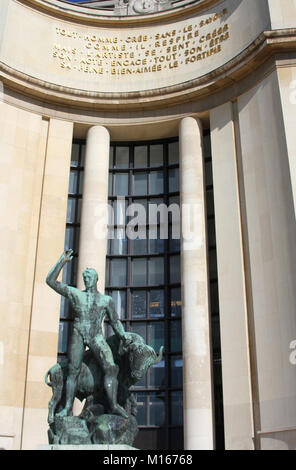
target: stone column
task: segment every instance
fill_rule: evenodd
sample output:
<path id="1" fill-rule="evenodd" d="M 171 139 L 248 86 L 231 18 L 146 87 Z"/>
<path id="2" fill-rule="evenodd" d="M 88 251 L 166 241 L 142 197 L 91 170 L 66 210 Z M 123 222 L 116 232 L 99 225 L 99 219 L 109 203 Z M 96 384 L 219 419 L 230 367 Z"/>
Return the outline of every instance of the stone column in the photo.
<path id="1" fill-rule="evenodd" d="M 59 326 L 60 308 L 60 296 L 46 285 L 45 280 L 49 270 L 62 253 L 64 248 L 65 230 L 71 153 L 73 134 L 73 123 L 51 118 L 50 122 L 42 120 L 42 131 L 40 128 L 41 148 L 39 154 L 38 147 L 27 149 L 27 164 L 29 164 L 29 154 L 35 152 L 41 160 L 43 152 L 44 167 L 40 173 L 36 175 L 36 180 L 41 180 L 41 187 L 31 179 L 31 184 L 35 190 L 39 188 L 40 193 L 33 193 L 36 198 L 34 202 L 32 219 L 38 223 L 38 230 L 34 234 L 36 245 L 34 250 L 27 248 L 30 257 L 34 262 L 34 275 L 31 296 L 32 300 L 30 322 L 24 331 L 28 328 L 30 332 L 27 345 L 26 382 L 24 401 L 23 424 L 21 446 L 22 450 L 34 449 L 39 445 L 47 441 L 47 424 L 48 402 L 51 397 L 51 389 L 44 384 L 43 373 L 56 363 Z M 38 136 L 37 118 L 26 115 L 20 115 L 22 122 L 30 122 L 30 127 L 35 124 L 32 134 L 34 138 L 33 143 Z M 38 162 L 33 162 L 34 168 L 41 170 Z M 19 365 L 23 369 L 23 356 Z M 18 381 L 14 386 L 18 388 Z"/>
<path id="2" fill-rule="evenodd" d="M 232 107 L 232 103 L 226 103 L 210 111 L 212 159 L 215 205 L 215 217 L 219 290 L 219 300 L 221 340 L 224 418 L 225 448 L 229 450 L 254 450 L 253 435 L 252 389 L 251 370 L 249 353 L 248 308 L 245 272 L 245 250 L 241 222 L 242 217 L 241 192 L 239 185 L 237 157 Z"/>
<path id="3" fill-rule="evenodd" d="M 278 74 L 276 69 L 250 90 L 238 97 L 238 115 L 241 146 L 241 165 L 244 187 L 245 215 L 244 223 L 247 229 L 248 253 L 250 280 L 249 286 L 252 321 L 250 332 L 252 356 L 256 362 L 256 374 L 252 381 L 256 380 L 258 398 L 257 402 L 255 430 L 260 438 L 260 449 L 265 450 L 295 448 L 296 403 L 296 376 L 293 354 L 296 331 L 296 254 L 295 249 L 296 227 L 294 204 L 294 171 L 291 167 L 290 153 L 293 148 L 291 140 L 291 129 L 288 116 L 290 107 L 286 110 L 279 86 Z"/>
<path id="4" fill-rule="evenodd" d="M 182 207 L 181 232 L 181 262 L 183 313 L 182 327 L 183 341 L 183 380 L 185 449 L 214 449 L 213 423 L 212 376 L 210 337 L 210 320 L 206 232 L 204 172 L 202 134 L 202 126 L 200 121 L 191 117 L 182 119 L 179 129 L 180 147 L 180 194 Z"/>
<path id="5" fill-rule="evenodd" d="M 78 275 L 78 287 L 83 288 L 82 271 L 88 267 L 96 269 L 99 276 L 98 287 L 100 292 L 104 292 L 107 242 L 107 238 L 104 223 L 104 209 L 108 201 L 108 181 L 109 159 L 110 137 L 108 130 L 102 126 L 94 126 L 89 129 L 87 136 L 85 164 L 84 170 L 83 191 L 81 222 L 79 250 Z"/>

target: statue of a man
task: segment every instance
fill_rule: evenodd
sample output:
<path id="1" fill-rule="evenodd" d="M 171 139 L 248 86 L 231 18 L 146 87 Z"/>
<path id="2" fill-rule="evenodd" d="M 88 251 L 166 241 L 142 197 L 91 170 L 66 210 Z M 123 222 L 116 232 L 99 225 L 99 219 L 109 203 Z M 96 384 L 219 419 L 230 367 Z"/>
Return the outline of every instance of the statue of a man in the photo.
<path id="1" fill-rule="evenodd" d="M 74 322 L 73 331 L 70 341 L 68 352 L 68 374 L 66 384 L 66 401 L 64 409 L 59 414 L 59 416 L 67 416 L 72 414 L 73 403 L 77 385 L 77 381 L 81 368 L 84 351 L 86 346 L 91 350 L 101 369 L 104 375 L 104 388 L 110 408 L 112 413 L 128 418 L 128 416 L 124 409 L 117 403 L 117 395 L 118 383 L 117 379 L 118 371 L 118 367 L 114 362 L 112 352 L 103 335 L 102 326 L 103 319 L 107 315 L 111 325 L 115 333 L 121 340 L 123 345 L 128 344 L 129 340 L 115 310 L 114 302 L 111 297 L 102 294 L 97 290 L 98 274 L 94 269 L 88 268 L 82 273 L 86 290 L 82 291 L 78 289 L 57 281 L 58 276 L 65 264 L 73 259 L 73 250 L 69 249 L 63 253 L 58 261 L 50 271 L 46 279 L 47 284 L 58 293 L 62 295 L 68 299 L 73 307 L 74 315 Z"/>

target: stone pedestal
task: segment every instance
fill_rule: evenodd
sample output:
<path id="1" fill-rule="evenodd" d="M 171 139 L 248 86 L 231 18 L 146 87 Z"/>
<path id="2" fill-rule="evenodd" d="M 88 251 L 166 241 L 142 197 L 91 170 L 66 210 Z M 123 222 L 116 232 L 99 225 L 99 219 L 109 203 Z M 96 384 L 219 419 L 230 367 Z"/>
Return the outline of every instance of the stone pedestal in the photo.
<path id="1" fill-rule="evenodd" d="M 65 417 L 55 416 L 54 421 L 50 426 L 48 433 L 49 441 L 50 445 L 58 446 L 79 445 L 85 446 L 98 445 L 125 445 L 130 446 L 134 441 L 138 433 L 137 422 L 134 416 L 131 416 L 127 419 L 117 415 L 109 414 L 103 414 L 96 416 L 93 413 L 89 412 L 85 419 L 77 416 L 67 416 Z"/>

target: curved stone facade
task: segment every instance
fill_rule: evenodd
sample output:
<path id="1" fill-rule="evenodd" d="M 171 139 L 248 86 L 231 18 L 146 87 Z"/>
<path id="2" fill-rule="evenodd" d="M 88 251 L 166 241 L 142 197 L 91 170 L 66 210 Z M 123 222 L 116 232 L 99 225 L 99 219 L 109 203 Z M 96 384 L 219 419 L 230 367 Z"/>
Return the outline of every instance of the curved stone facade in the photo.
<path id="1" fill-rule="evenodd" d="M 202 242 L 195 253 L 182 252 L 184 375 L 184 413 L 185 445 L 187 449 L 215 449 L 215 438 L 208 289 L 208 270 L 204 191 L 202 128 L 210 129 L 212 150 L 219 290 L 225 443 L 226 449 L 247 449 L 296 448 L 296 377 L 292 354 L 296 331 L 295 177 L 296 6 L 294 0 L 206 0 L 178 5 L 162 11 L 133 15 L 123 15 L 53 0 L 2 0 L 0 15 L 0 83 L 1 235 L 1 285 L 0 369 L 2 376 L 0 391 L 0 446 L 10 449 L 31 449 L 46 442 L 46 422 L 48 391 L 43 383 L 43 374 L 56 360 L 60 300 L 45 285 L 46 272 L 63 249 L 72 140 L 87 137 L 91 128 L 97 126 L 114 141 L 135 141 L 180 137 L 181 200 L 197 202 Z M 103 141 L 98 166 L 107 172 L 108 146 Z M 98 264 L 105 265 L 106 249 L 101 245 L 97 254 Z M 100 183 L 100 198 L 106 197 L 107 182 Z M 203 344 L 204 348 L 195 347 L 195 341 Z"/>

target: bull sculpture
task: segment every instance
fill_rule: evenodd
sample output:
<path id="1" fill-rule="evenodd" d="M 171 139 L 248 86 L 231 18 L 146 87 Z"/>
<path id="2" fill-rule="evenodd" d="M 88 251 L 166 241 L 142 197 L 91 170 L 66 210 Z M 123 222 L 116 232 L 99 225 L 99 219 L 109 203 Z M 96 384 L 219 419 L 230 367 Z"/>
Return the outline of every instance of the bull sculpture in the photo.
<path id="1" fill-rule="evenodd" d="M 129 341 L 123 345 L 117 335 L 111 336 L 106 340 L 112 351 L 115 364 L 119 367 L 118 378 L 118 388 L 117 399 L 118 403 L 125 411 L 129 417 L 128 420 L 118 417 L 114 422 L 114 415 L 111 424 L 117 427 L 113 430 L 112 437 L 114 443 L 122 443 L 131 445 L 138 431 L 136 422 L 137 404 L 134 395 L 130 390 L 146 373 L 149 367 L 160 362 L 163 357 L 163 346 L 157 355 L 153 348 L 145 344 L 142 337 L 134 333 L 126 333 Z M 85 399 L 85 403 L 79 418 L 86 422 L 89 433 L 85 443 L 110 443 L 110 436 L 105 436 L 103 429 L 107 426 L 102 426 L 103 418 L 105 424 L 108 414 L 108 401 L 105 395 L 103 384 L 103 372 L 99 367 L 91 351 L 87 349 L 84 353 L 82 366 L 78 379 L 76 392 L 75 396 L 81 401 Z M 65 388 L 68 366 L 66 362 L 56 364 L 48 370 L 45 376 L 45 381 L 52 389 L 53 394 L 49 404 L 48 422 L 50 426 L 49 433 L 49 443 L 66 443 L 63 439 L 57 429 L 57 418 L 59 410 L 63 408 L 65 400 Z M 80 429 L 79 443 L 81 443 L 81 431 Z M 73 440 L 67 443 L 75 443 Z"/>

